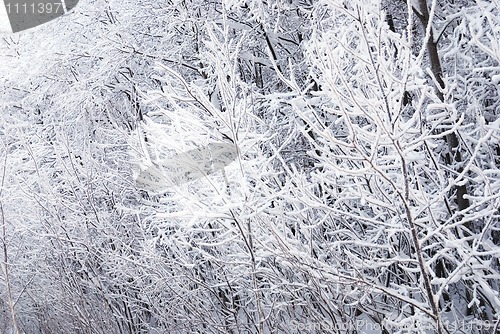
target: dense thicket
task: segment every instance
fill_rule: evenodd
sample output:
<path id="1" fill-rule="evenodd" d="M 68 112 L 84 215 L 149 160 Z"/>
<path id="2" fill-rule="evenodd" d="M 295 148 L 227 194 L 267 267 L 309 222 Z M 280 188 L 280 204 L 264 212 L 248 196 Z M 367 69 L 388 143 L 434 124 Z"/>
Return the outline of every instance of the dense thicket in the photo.
<path id="1" fill-rule="evenodd" d="M 1 36 L 0 52 L 0 333 L 17 333 L 496 333 L 500 327 L 499 264 L 499 214 L 500 8 L 497 1 L 382 1 L 356 0 L 284 1 L 240 0 L 211 1 L 81 0 L 74 12 L 27 33 Z"/>

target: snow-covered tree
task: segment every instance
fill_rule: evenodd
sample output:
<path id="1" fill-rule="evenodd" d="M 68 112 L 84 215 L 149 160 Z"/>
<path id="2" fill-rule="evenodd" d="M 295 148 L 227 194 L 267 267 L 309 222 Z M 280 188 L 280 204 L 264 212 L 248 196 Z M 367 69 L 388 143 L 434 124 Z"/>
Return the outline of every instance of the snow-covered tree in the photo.
<path id="1" fill-rule="evenodd" d="M 373 328 L 379 333 L 454 332 L 489 333 L 499 330 L 498 138 L 499 8 L 495 1 L 370 1 L 366 0 L 274 1 L 129 1 L 95 0 L 79 3 L 72 14 L 20 35 L 5 36 L 0 43 L 0 265 L 0 331 L 21 333 L 367 333 Z"/>

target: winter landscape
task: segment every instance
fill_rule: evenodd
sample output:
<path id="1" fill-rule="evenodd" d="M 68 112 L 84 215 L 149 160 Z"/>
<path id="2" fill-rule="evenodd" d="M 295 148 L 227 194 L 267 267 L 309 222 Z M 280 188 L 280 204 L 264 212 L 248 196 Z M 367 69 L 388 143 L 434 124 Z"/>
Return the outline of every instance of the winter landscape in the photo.
<path id="1" fill-rule="evenodd" d="M 500 0 L 91 0 L 69 1 L 74 8 L 33 28 L 13 34 L 7 21 L 7 3 L 49 3 L 66 5 L 64 1 L 5 1 L 0 1 L 0 217 L 0 333 L 12 334 L 315 333 L 363 334 L 430 333 L 498 333 L 500 329 L 500 169 Z"/>

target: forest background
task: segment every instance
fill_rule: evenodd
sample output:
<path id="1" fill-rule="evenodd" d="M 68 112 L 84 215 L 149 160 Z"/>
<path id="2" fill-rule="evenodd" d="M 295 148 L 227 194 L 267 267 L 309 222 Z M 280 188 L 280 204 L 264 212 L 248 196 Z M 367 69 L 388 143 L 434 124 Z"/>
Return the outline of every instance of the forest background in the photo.
<path id="1" fill-rule="evenodd" d="M 0 36 L 0 333 L 11 333 L 369 333 L 497 333 L 500 327 L 499 264 L 499 219 L 500 3 L 496 0 L 349 0 L 226 0 L 222 1 L 182 0 L 81 0 L 73 12 L 28 32 Z M 199 152 L 188 156 L 186 165 L 168 163 L 185 152 Z M 229 152 L 212 152 L 215 143 Z M 213 167 L 215 159 L 224 159 L 224 166 Z M 186 178 L 192 172 L 203 177 Z"/>

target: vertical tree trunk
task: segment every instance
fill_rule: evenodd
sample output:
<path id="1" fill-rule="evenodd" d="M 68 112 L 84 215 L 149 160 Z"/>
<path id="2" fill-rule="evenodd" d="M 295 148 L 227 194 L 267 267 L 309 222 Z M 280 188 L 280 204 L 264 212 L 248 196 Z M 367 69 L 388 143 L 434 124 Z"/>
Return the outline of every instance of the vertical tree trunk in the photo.
<path id="1" fill-rule="evenodd" d="M 435 40 L 432 27 L 431 27 L 426 45 L 428 53 L 432 73 L 437 83 L 436 93 L 441 102 L 444 102 L 444 96 L 442 92 L 445 87 L 445 84 L 443 80 L 443 72 L 438 51 L 438 41 Z M 449 151 L 447 158 L 447 162 L 451 165 L 462 162 L 462 158 L 460 152 L 458 135 L 454 131 L 446 136 L 446 141 L 448 145 Z M 432 24 L 430 15 L 426 0 L 418 0 L 418 8 L 414 7 L 414 11 L 421 23 L 425 32 L 429 24 Z M 454 187 L 456 192 L 456 202 L 459 210 L 461 211 L 467 209 L 470 205 L 469 200 L 465 197 L 468 193 L 467 187 L 464 183 L 463 185 L 457 185 Z M 460 173 L 464 170 L 462 167 L 458 167 L 456 172 Z M 469 223 L 466 227 L 472 230 L 473 226 Z"/>
<path id="2" fill-rule="evenodd" d="M 3 206 L 0 197 L 0 222 L 2 225 L 2 233 L 3 255 L 3 260 L 1 264 L 2 268 L 2 272 L 4 277 L 4 282 L 6 289 L 7 300 L 9 308 L 12 324 L 12 330 L 14 334 L 20 334 L 18 327 L 15 310 L 15 303 L 12 297 L 11 285 L 10 276 L 9 272 L 7 239 L 6 224 Z M 2 191 L 4 184 L 7 166 L 7 151 L 6 153 L 2 177 L 0 184 L 0 196 L 2 195 Z"/>
<path id="3" fill-rule="evenodd" d="M 429 32 L 429 37 L 426 44 L 432 74 L 437 84 L 436 93 L 441 102 L 445 102 L 443 92 L 445 85 L 443 78 L 443 71 L 438 50 L 438 42 L 434 36 L 433 30 L 431 25 Z M 460 166 L 453 166 L 462 163 L 462 158 L 459 145 L 459 139 L 456 131 L 445 136 L 449 151 L 446 157 L 446 162 L 458 173 L 462 173 L 464 169 Z M 430 23 L 432 25 L 432 19 L 430 15 L 427 0 L 418 0 L 418 8 L 412 7 L 420 21 L 425 32 Z M 462 211 L 466 209 L 470 206 L 470 202 L 466 197 L 468 190 L 466 184 L 454 185 L 455 199 L 458 210 Z M 436 268 L 436 274 L 440 277 L 446 277 L 446 261 L 437 261 Z M 472 234 L 475 229 L 473 221 L 469 221 L 463 224 Z M 451 299 L 448 293 L 443 292 L 443 300 L 445 305 L 449 305 Z M 472 307 L 467 307 L 467 314 L 471 316 L 474 312 Z M 468 288 L 467 297 L 468 301 L 472 301 L 472 297 Z"/>

